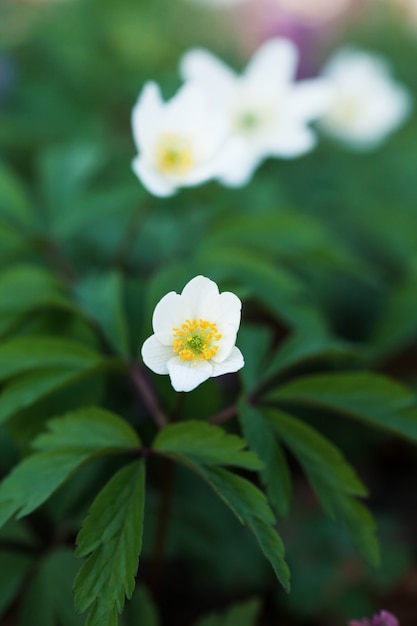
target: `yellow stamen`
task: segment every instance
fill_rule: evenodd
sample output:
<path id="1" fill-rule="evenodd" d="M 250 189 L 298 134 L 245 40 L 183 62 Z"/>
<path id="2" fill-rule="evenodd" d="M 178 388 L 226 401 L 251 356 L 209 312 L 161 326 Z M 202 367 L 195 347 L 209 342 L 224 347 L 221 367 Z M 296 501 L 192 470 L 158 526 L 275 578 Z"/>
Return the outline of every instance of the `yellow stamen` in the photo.
<path id="1" fill-rule="evenodd" d="M 173 328 L 174 334 L 173 350 L 179 357 L 182 361 L 194 361 L 192 366 L 197 366 L 198 361 L 207 361 L 214 357 L 218 352 L 219 346 L 213 343 L 213 341 L 220 341 L 222 334 L 218 332 L 217 325 L 202 319 L 192 321 L 187 319 L 181 326 L 181 328 Z"/>
<path id="2" fill-rule="evenodd" d="M 190 142 L 187 137 L 174 134 L 164 134 L 161 138 L 158 144 L 156 155 L 156 164 L 158 169 L 163 173 L 169 175 L 182 175 L 187 173 L 194 165 L 194 160 Z"/>

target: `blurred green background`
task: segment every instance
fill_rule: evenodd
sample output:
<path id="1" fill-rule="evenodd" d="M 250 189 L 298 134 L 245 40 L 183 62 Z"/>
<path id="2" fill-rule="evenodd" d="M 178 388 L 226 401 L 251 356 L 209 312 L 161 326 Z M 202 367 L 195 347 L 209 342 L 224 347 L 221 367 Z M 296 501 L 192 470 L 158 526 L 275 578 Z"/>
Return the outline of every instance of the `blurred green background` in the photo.
<path id="1" fill-rule="evenodd" d="M 232 286 L 247 301 L 243 322 L 268 327 L 275 346 L 291 331 L 315 333 L 323 326 L 336 336 L 353 343 L 369 366 L 415 386 L 417 381 L 417 112 L 375 152 L 356 154 L 323 136 L 312 153 L 292 161 L 268 160 L 245 189 L 226 189 L 214 182 L 164 200 L 152 199 L 130 170 L 135 151 L 130 128 L 130 113 L 145 80 L 156 80 L 167 98 L 179 87 L 178 59 L 191 46 L 207 47 L 239 70 L 266 35 L 289 34 L 273 16 L 264 32 L 265 16 L 242 8 L 215 11 L 184 0 L 64 0 L 53 2 L 2 0 L 0 7 L 0 158 L 9 173 L 0 176 L 0 192 L 6 193 L 13 179 L 14 193 L 27 193 L 46 234 L 58 242 L 84 279 L 78 287 L 81 294 L 88 293 L 92 274 L 122 267 L 125 279 L 125 297 L 131 329 L 130 348 L 134 356 L 150 330 L 150 315 L 157 300 L 170 289 L 179 291 L 188 279 L 201 272 Z M 170 562 L 162 612 L 167 624 L 189 624 L 198 614 L 259 591 L 266 602 L 265 625 L 279 614 L 282 625 L 338 625 L 350 617 L 366 615 L 383 606 L 397 612 L 404 626 L 417 624 L 417 532 L 416 453 L 408 444 L 324 418 L 314 423 L 344 451 L 371 489 L 371 506 L 380 525 L 383 561 L 379 571 L 366 567 L 339 529 L 323 518 L 296 465 L 293 505 L 289 518 L 280 524 L 293 574 L 293 592 L 288 598 L 278 591 L 269 571 L 246 534 L 207 490 L 178 472 L 178 495 L 169 544 Z M 394 5 L 377 1 L 327 23 L 298 25 L 292 32 L 301 46 L 303 68 L 312 75 L 336 47 L 349 42 L 389 58 L 395 75 L 417 97 L 417 28 Z M 39 240 L 23 241 L 4 221 L 0 225 L 0 258 L 3 268 L 22 259 L 37 259 Z M 26 433 L 16 417 L 12 431 L 13 444 L 3 432 L 0 463 L 3 473 L 43 421 L 34 419 Z M 217 398 L 199 389 L 188 400 L 186 410 L 191 417 L 196 406 L 215 411 Z M 155 507 L 150 494 L 146 530 L 151 534 Z M 52 581 L 56 573 L 50 562 L 43 574 Z M 7 567 L 0 567 L 0 585 L 6 585 Z M 161 394 L 167 394 L 168 382 L 157 381 Z M 148 206 L 145 218 L 139 207 Z M 71 576 L 61 584 L 67 589 Z"/>

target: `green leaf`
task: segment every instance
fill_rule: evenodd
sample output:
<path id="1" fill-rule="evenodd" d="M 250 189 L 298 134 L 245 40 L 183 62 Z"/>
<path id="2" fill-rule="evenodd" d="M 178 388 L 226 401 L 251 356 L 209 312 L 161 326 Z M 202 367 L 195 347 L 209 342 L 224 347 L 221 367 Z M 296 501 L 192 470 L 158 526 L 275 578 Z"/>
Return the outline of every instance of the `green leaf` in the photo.
<path id="1" fill-rule="evenodd" d="M 366 496 L 368 492 L 352 468 L 346 461 L 340 451 L 309 425 L 287 414 L 277 410 L 263 410 L 263 414 L 276 433 L 292 451 L 309 476 L 318 480 L 329 489 L 339 492 L 360 496 Z"/>
<path id="2" fill-rule="evenodd" d="M 0 380 L 41 368 L 49 368 L 82 370 L 98 365 L 103 359 L 101 355 L 92 349 L 74 341 L 45 336 L 19 336 L 2 342 L 0 346 Z"/>
<path id="3" fill-rule="evenodd" d="M 308 425 L 289 415 L 277 410 L 263 410 L 265 417 L 301 464 L 321 504 L 326 512 L 331 518 L 342 521 L 345 525 L 353 540 L 364 555 L 370 562 L 376 564 L 379 559 L 379 547 L 374 535 L 375 529 L 375 524 L 370 514 L 364 506 L 355 500 L 352 496 L 367 496 L 367 490 L 343 457 L 339 450 Z"/>
<path id="4" fill-rule="evenodd" d="M 5 220 L 0 217 L 0 261 L 3 267 L 12 261 L 16 261 L 23 253 L 28 251 L 35 243 L 23 233 L 19 231 Z"/>
<path id="5" fill-rule="evenodd" d="M 265 256 L 267 259 L 274 258 L 287 263 L 296 264 L 305 270 L 305 258 L 312 260 L 315 267 L 322 266 L 357 276 L 369 275 L 369 267 L 362 261 L 358 259 L 358 255 L 349 250 L 344 241 L 328 229 L 325 224 L 313 216 L 300 211 L 282 210 L 273 214 L 264 214 L 261 220 L 258 215 L 240 215 L 238 220 L 234 218 L 227 218 L 216 224 L 216 229 L 207 239 L 204 246 L 213 256 L 219 250 L 232 246 L 238 246 Z"/>
<path id="6" fill-rule="evenodd" d="M 218 613 L 215 613 L 205 616 L 199 620 L 194 626 L 256 626 L 261 610 L 261 603 L 259 599 L 255 598 L 235 605 L 222 614 Z"/>
<path id="7" fill-rule="evenodd" d="M 20 552 L 16 552 L 11 550 L 1 549 L 0 552 L 0 619 L 5 613 L 5 612 L 16 597 L 25 580 L 28 572 L 34 561 L 34 557 Z"/>
<path id="8" fill-rule="evenodd" d="M 78 301 L 83 310 L 97 322 L 108 342 L 119 354 L 127 358 L 129 357 L 129 343 L 128 330 L 123 300 L 123 280 L 121 275 L 115 271 L 105 274 L 97 274 L 84 277 L 75 287 L 75 294 Z"/>
<path id="9" fill-rule="evenodd" d="M 39 161 L 39 174 L 45 205 L 48 212 L 49 224 L 52 231 L 56 236 L 60 236 L 68 219 L 67 214 L 71 209 L 73 204 L 77 202 L 86 188 L 88 183 L 100 168 L 103 162 L 103 153 L 98 145 L 85 143 L 75 143 L 68 145 L 50 147 L 41 154 Z"/>
<path id="10" fill-rule="evenodd" d="M 125 467 L 114 476 L 96 498 L 77 538 L 77 547 L 76 554 L 80 557 L 91 554 L 79 571 L 74 585 L 76 610 L 81 613 L 91 608 L 86 624 L 90 626 L 117 626 L 117 614 L 122 612 L 126 597 L 131 599 L 135 586 L 135 580 L 141 548 L 145 489 L 144 481 L 145 475 L 144 463 L 141 459 Z"/>
<path id="11" fill-rule="evenodd" d="M 271 526 L 275 521 L 274 516 L 263 493 L 249 481 L 219 467 L 195 464 L 187 455 L 182 457 L 178 455 L 177 459 L 206 480 L 212 488 L 239 520 L 243 524 L 253 533 L 265 556 L 271 564 L 278 579 L 287 591 L 289 588 L 290 573 L 284 558 L 284 547 L 278 534 Z"/>
<path id="12" fill-rule="evenodd" d="M 45 269 L 28 265 L 17 265 L 8 268 L 0 273 L 0 316 L 9 315 L 19 315 L 26 314 L 34 310 L 53 308 L 59 308 L 72 311 L 74 307 L 65 295 L 62 286 L 55 276 Z"/>
<path id="13" fill-rule="evenodd" d="M 5 388 L 0 397 L 0 423 L 5 421 L 21 410 L 29 407 L 40 400 L 45 398 L 54 393 L 81 381 L 104 369 L 111 361 L 105 361 L 93 366 L 76 369 L 42 369 L 38 371 L 34 371 L 13 379 Z"/>
<path id="14" fill-rule="evenodd" d="M 417 442 L 417 412 L 409 410 L 415 406 L 415 396 L 404 386 L 386 377 L 370 373 L 339 373 L 314 375 L 297 379 L 275 390 L 265 397 L 268 402 L 314 408 L 318 410 L 334 411 L 384 429 Z"/>
<path id="15" fill-rule="evenodd" d="M 255 453 L 243 450 L 247 447 L 247 442 L 235 435 L 229 435 L 222 428 L 198 421 L 188 421 L 171 425 L 159 431 L 152 448 L 158 452 L 176 457 L 183 454 L 194 463 L 201 463 L 209 465 L 233 465 L 248 469 L 260 469 L 264 466 Z"/>
<path id="16" fill-rule="evenodd" d="M 269 350 L 272 344 L 271 332 L 267 328 L 254 326 L 244 326 L 239 330 L 238 343 L 240 348 L 245 357 L 245 366 L 241 371 L 241 379 L 246 390 L 250 392 L 255 389 L 263 378 L 263 374 L 265 367 L 264 363 Z"/>
<path id="17" fill-rule="evenodd" d="M 0 163 L 0 215 L 8 220 L 11 224 L 21 227 L 33 226 L 34 222 L 34 216 L 26 192 L 18 179 L 13 173 L 4 163 Z"/>
<path id="18" fill-rule="evenodd" d="M 303 330 L 295 333 L 282 343 L 275 355 L 262 373 L 262 379 L 267 380 L 300 365 L 313 362 L 326 360 L 327 361 L 351 361 L 358 358 L 360 353 L 358 349 L 345 342 L 335 339 L 326 332 L 321 333 L 313 330 L 303 328 Z"/>
<path id="19" fill-rule="evenodd" d="M 38 452 L 23 460 L 4 480 L 0 485 L 0 527 L 14 515 L 19 518 L 29 514 L 49 498 L 55 490 L 59 487 L 83 464 L 99 456 L 135 450 L 141 446 L 139 438 L 126 422 L 117 416 L 106 411 L 96 408 L 82 410 L 51 420 L 48 424 L 49 432 L 40 435 L 34 442 L 34 447 Z"/>
<path id="20" fill-rule="evenodd" d="M 375 535 L 377 528 L 376 524 L 369 510 L 360 502 L 351 497 L 347 497 L 342 494 L 338 495 L 334 494 L 331 506 L 335 512 L 337 518 L 341 519 L 355 545 L 360 552 L 372 565 L 377 566 L 380 564 L 380 548 L 379 543 Z"/>
<path id="21" fill-rule="evenodd" d="M 316 328 L 322 328 L 324 323 L 322 318 L 314 307 L 307 290 L 300 280 L 294 275 L 282 268 L 271 265 L 271 263 L 244 249 L 231 248 L 217 250 L 215 256 L 211 253 L 204 256 L 203 252 L 196 258 L 205 272 L 215 273 L 222 279 L 231 278 L 241 283 L 244 276 L 244 285 L 250 289 L 250 293 L 262 303 L 274 315 L 285 322 L 289 327 L 302 328 L 306 325 Z"/>
<path id="22" fill-rule="evenodd" d="M 57 624 L 65 624 L 65 626 L 82 626 L 83 620 L 75 613 L 72 596 L 72 584 L 76 573 L 77 563 L 72 551 L 67 548 L 60 548 L 47 554 L 40 563 L 34 578 L 27 587 L 27 591 L 22 601 L 18 626 L 57 626 Z"/>
<path id="23" fill-rule="evenodd" d="M 212 487 L 238 518 L 255 536 L 265 556 L 272 566 L 278 579 L 286 590 L 289 590 L 290 573 L 284 558 L 284 548 L 278 533 L 270 526 L 276 521 L 263 493 L 247 480 L 220 468 L 204 468 L 203 475 Z"/>
<path id="24" fill-rule="evenodd" d="M 99 408 L 87 408 L 54 419 L 48 422 L 48 431 L 38 436 L 33 443 L 33 448 L 38 451 L 75 450 L 83 451 L 108 450 L 120 451 L 139 448 L 142 444 L 137 434 L 125 420 L 114 414 Z"/>
<path id="25" fill-rule="evenodd" d="M 286 516 L 289 510 L 291 495 L 291 477 L 285 455 L 271 426 L 260 411 L 253 406 L 249 406 L 246 402 L 242 401 L 239 405 L 239 418 L 244 436 L 248 443 L 250 448 L 254 450 L 266 466 L 259 472 L 263 483 L 266 488 L 267 497 L 274 509 L 282 516 Z"/>
<path id="26" fill-rule="evenodd" d="M 124 626 L 159 626 L 160 622 L 156 605 L 147 589 L 142 585 L 137 587 L 133 596 L 132 600 L 128 603 L 124 612 L 122 622 Z"/>
<path id="27" fill-rule="evenodd" d="M 376 356 L 380 357 L 392 353 L 399 352 L 402 348 L 406 347 L 416 340 L 417 336 L 417 320 L 415 315 L 415 311 L 417 306 L 417 263 L 415 260 L 408 269 L 408 271 L 404 277 L 400 282 L 396 282 L 392 291 L 387 294 L 382 304 L 380 316 L 374 329 L 372 339 Z"/>

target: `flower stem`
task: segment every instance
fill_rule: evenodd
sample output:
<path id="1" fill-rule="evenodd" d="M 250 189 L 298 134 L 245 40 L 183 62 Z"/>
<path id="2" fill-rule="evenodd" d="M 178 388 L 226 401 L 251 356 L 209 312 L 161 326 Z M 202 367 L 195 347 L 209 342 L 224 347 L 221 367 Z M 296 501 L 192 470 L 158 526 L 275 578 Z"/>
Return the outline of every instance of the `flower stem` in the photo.
<path id="1" fill-rule="evenodd" d="M 210 425 L 218 425 L 228 421 L 232 419 L 236 416 L 237 412 L 237 406 L 238 405 L 234 404 L 220 412 L 209 420 Z"/>
<path id="2" fill-rule="evenodd" d="M 167 416 L 161 407 L 156 396 L 147 381 L 141 369 L 137 363 L 131 363 L 129 369 L 132 380 L 139 392 L 144 402 L 152 416 L 157 426 L 161 429 L 168 425 L 168 421 Z"/>

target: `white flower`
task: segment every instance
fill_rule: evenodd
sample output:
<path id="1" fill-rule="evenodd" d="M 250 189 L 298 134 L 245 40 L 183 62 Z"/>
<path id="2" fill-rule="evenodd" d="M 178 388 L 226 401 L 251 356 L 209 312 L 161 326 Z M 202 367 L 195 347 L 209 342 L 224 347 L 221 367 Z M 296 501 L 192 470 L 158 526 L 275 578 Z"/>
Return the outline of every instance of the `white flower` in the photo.
<path id="1" fill-rule="evenodd" d="M 389 65 L 379 56 L 351 48 L 346 48 L 336 53 L 325 66 L 322 74 L 332 83 L 333 93 L 331 105 L 327 113 L 321 120 L 321 126 L 331 135 L 357 149 L 372 149 L 380 143 L 405 120 L 411 108 L 411 98 L 406 89 L 391 78 Z"/>
<path id="2" fill-rule="evenodd" d="M 197 276 L 187 283 L 181 294 L 170 292 L 161 299 L 154 310 L 152 323 L 154 334 L 145 341 L 142 348 L 142 357 L 145 364 L 156 374 L 169 374 L 172 385 L 176 391 L 190 391 L 209 378 L 236 371 L 243 367 L 244 361 L 240 351 L 235 345 L 236 337 L 240 322 L 241 312 L 241 303 L 238 297 L 230 292 L 219 293 L 216 283 L 204 276 Z"/>
<path id="3" fill-rule="evenodd" d="M 218 177 L 224 184 L 235 186 L 243 185 L 250 179 L 255 168 L 268 156 L 290 158 L 298 156 L 312 149 L 316 141 L 314 133 L 306 124 L 323 114 L 328 103 L 329 93 L 325 79 L 315 79 L 294 83 L 298 54 L 294 44 L 289 40 L 279 38 L 268 41 L 257 51 L 242 74 L 238 75 L 208 51 L 201 49 L 193 49 L 187 52 L 182 59 L 180 69 L 184 79 L 205 89 L 213 104 L 226 118 L 230 136 L 222 169 Z"/>
<path id="4" fill-rule="evenodd" d="M 222 118 L 212 111 L 204 93 L 196 86 L 186 85 L 168 102 L 163 102 L 158 86 L 151 82 L 145 85 L 133 110 L 132 117 L 133 135 L 139 154 L 132 163 L 133 170 L 148 190 L 156 196 L 171 196 L 179 187 L 197 185 L 213 177 L 219 165 L 219 151 L 222 147 L 226 129 Z"/>

